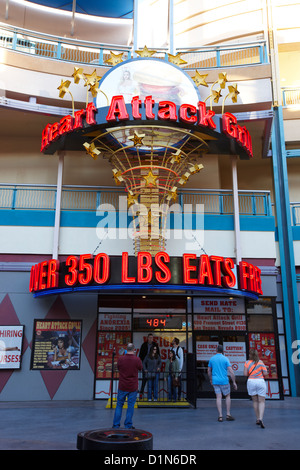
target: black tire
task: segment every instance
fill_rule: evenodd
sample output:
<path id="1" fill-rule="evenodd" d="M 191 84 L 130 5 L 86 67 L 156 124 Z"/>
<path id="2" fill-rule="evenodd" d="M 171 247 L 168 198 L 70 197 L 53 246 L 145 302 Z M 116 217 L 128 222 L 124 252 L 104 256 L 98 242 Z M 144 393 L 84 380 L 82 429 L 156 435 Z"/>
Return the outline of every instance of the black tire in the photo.
<path id="1" fill-rule="evenodd" d="M 153 438 L 152 434 L 146 431 L 138 429 L 100 429 L 90 431 L 82 432 L 77 435 L 77 449 L 82 450 L 153 450 Z"/>

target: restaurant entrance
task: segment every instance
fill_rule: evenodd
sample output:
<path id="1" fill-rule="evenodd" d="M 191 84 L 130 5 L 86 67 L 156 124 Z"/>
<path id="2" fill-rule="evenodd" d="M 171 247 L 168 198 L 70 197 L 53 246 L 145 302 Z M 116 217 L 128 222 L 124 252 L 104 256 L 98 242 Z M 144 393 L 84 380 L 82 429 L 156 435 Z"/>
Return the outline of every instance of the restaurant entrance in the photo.
<path id="1" fill-rule="evenodd" d="M 233 334 L 232 332 L 218 332 L 196 331 L 194 334 L 194 347 L 196 351 L 197 365 L 196 375 L 197 379 L 197 398 L 212 398 L 215 396 L 213 388 L 209 380 L 207 372 L 208 365 L 210 358 L 215 354 L 218 343 L 223 345 L 224 354 L 229 360 L 235 375 L 238 388 L 235 392 L 231 386 L 231 394 L 232 398 L 248 398 L 246 383 L 246 378 L 243 374 L 244 364 L 246 360 L 246 333 Z"/>

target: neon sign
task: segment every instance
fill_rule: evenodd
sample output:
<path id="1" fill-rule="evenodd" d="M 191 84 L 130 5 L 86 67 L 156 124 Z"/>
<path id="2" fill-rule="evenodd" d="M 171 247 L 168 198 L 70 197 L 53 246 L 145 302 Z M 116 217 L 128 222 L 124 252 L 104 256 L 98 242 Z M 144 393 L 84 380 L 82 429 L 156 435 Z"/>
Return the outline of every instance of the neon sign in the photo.
<path id="1" fill-rule="evenodd" d="M 31 268 L 29 291 L 33 293 L 50 291 L 54 294 L 57 289 L 92 287 L 99 287 L 108 285 L 112 287 L 116 285 L 127 286 L 142 286 L 161 285 L 172 286 L 180 285 L 191 289 L 195 287 L 212 288 L 220 290 L 225 289 L 239 289 L 246 292 L 251 292 L 257 295 L 263 294 L 262 289 L 261 273 L 260 268 L 242 260 L 236 268 L 232 259 L 219 256 L 198 255 L 189 253 L 179 257 L 171 257 L 165 252 L 160 252 L 152 257 L 150 252 L 138 252 L 137 257 L 129 256 L 127 252 L 123 252 L 121 256 L 110 256 L 105 253 L 100 253 L 95 256 L 91 254 L 83 254 L 79 256 L 69 255 L 64 263 L 53 259 L 38 263 Z"/>

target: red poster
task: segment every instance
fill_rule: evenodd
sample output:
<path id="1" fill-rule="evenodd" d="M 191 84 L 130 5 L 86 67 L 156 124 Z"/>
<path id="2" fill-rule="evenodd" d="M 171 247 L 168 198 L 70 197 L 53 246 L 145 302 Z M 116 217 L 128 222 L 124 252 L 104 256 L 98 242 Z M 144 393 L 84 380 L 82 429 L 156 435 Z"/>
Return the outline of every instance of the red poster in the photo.
<path id="1" fill-rule="evenodd" d="M 98 332 L 97 353 L 97 357 L 96 378 L 111 378 L 112 372 L 112 368 L 114 365 L 114 376 L 116 376 L 117 368 L 117 363 L 118 357 L 124 354 L 127 346 L 127 344 L 131 342 L 131 333 L 129 332 L 118 333 L 112 332 Z"/>
<path id="2" fill-rule="evenodd" d="M 275 342 L 274 333 L 249 333 L 249 349 L 256 349 L 258 352 L 260 360 L 262 360 L 266 366 L 268 374 L 266 378 L 278 379 L 277 363 L 276 359 Z"/>

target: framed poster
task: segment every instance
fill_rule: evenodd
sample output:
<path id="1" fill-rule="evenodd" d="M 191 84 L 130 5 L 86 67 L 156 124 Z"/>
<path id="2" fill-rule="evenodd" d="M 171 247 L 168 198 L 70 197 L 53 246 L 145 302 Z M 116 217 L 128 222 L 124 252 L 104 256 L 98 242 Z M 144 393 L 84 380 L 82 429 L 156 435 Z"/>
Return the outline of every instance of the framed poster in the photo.
<path id="1" fill-rule="evenodd" d="M 23 345 L 24 325 L 19 325 L 17 326 L 0 326 L 0 369 L 20 369 L 21 365 L 22 343 Z"/>
<path id="2" fill-rule="evenodd" d="M 36 370 L 79 370 L 80 366 L 81 335 L 82 327 L 82 321 L 66 320 L 35 320 L 34 326 L 32 359 L 31 364 L 31 369 Z"/>

